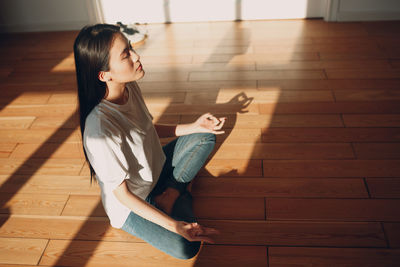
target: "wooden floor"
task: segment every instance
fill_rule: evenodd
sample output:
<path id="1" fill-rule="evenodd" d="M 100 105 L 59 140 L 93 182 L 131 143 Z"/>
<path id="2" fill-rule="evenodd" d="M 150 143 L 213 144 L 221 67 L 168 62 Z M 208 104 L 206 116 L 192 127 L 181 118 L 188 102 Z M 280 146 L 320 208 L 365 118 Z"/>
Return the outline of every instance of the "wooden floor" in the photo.
<path id="1" fill-rule="evenodd" d="M 201 223 L 218 228 L 221 232 L 214 245 L 205 245 L 197 257 L 188 261 L 177 260 L 158 251 L 142 241 L 119 230 L 111 229 L 99 200 L 99 186 L 90 186 L 87 167 L 84 163 L 76 114 L 76 91 L 72 45 L 77 32 L 2 34 L 0 40 L 0 266 L 198 266 L 268 266 L 272 267 L 301 266 L 399 266 L 400 258 L 400 49 L 399 22 L 327 23 L 321 20 L 294 20 L 168 24 L 148 25 L 149 37 L 145 44 L 137 48 L 147 75 L 140 83 L 146 101 L 157 122 L 169 123 L 190 122 L 205 111 L 228 117 L 225 135 L 219 136 L 215 152 L 193 185 L 194 209 Z"/>

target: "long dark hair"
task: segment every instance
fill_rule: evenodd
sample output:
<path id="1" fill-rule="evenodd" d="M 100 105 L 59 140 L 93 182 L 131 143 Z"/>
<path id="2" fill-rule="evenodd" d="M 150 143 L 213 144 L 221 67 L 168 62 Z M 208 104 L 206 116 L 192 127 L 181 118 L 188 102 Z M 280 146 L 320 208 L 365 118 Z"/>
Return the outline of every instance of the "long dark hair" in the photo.
<path id="1" fill-rule="evenodd" d="M 109 71 L 109 51 L 116 34 L 121 32 L 118 26 L 106 24 L 97 24 L 90 26 L 85 26 L 80 32 L 74 42 L 74 52 L 76 72 L 77 81 L 80 123 L 81 135 L 83 140 L 86 118 L 96 105 L 104 98 L 106 91 L 106 83 L 99 80 L 98 76 L 100 71 Z M 92 183 L 95 173 L 88 159 L 85 149 L 83 148 L 86 160 L 90 168 L 90 173 L 91 181 Z"/>

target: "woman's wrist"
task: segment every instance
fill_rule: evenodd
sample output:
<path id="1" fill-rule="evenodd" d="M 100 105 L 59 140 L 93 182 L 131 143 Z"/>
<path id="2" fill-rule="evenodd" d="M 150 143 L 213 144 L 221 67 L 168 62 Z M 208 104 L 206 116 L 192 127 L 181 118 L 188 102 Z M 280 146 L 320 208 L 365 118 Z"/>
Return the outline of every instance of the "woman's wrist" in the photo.
<path id="1" fill-rule="evenodd" d="M 188 123 L 190 124 L 179 124 L 176 126 L 175 133 L 176 136 L 181 136 L 190 134 L 194 133 L 193 128 L 193 123 Z"/>

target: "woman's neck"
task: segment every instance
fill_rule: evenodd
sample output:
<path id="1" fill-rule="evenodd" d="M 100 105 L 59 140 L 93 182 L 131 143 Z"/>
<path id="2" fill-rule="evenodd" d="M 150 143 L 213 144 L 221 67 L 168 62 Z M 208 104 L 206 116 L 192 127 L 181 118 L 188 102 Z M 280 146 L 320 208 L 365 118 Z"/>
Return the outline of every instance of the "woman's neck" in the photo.
<path id="1" fill-rule="evenodd" d="M 121 105 L 126 103 L 127 101 L 127 96 L 125 88 L 126 88 L 126 84 L 125 83 L 121 84 L 116 84 L 108 82 L 107 85 L 106 96 L 103 98 L 110 102 Z"/>

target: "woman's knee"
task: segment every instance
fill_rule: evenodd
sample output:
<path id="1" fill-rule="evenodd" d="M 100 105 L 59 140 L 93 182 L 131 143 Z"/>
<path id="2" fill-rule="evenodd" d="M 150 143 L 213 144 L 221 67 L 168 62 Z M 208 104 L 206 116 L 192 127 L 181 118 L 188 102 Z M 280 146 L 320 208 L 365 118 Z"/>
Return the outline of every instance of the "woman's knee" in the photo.
<path id="1" fill-rule="evenodd" d="M 212 133 L 201 133 L 201 141 L 206 142 L 215 143 L 216 141 L 216 135 Z"/>
<path id="2" fill-rule="evenodd" d="M 185 259 L 185 260 L 193 258 L 195 256 L 196 256 L 200 249 L 201 243 L 202 242 L 190 242 L 185 239 L 184 240 L 179 249 L 175 250 L 173 256 L 180 259 Z"/>

